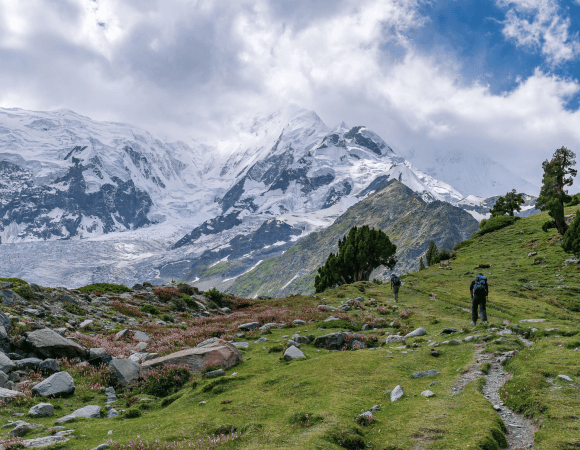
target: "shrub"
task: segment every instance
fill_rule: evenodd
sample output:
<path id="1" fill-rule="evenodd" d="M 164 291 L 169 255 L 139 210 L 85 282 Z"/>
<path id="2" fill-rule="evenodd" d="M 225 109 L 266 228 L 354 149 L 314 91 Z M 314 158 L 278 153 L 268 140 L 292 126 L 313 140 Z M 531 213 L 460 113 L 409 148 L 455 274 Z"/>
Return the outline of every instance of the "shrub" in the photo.
<path id="1" fill-rule="evenodd" d="M 213 434 L 218 436 L 221 435 L 226 435 L 231 433 L 235 433 L 237 431 L 237 427 L 233 425 L 229 424 L 223 424 L 213 429 Z"/>
<path id="2" fill-rule="evenodd" d="M 313 413 L 296 412 L 290 416 L 288 421 L 292 425 L 298 424 L 304 427 L 307 427 L 313 424 L 323 421 L 323 417 L 319 415 L 311 414 Z"/>
<path id="3" fill-rule="evenodd" d="M 142 312 L 150 314 L 155 315 L 159 314 L 160 312 L 154 305 L 148 304 L 144 304 L 140 309 Z"/>
<path id="4" fill-rule="evenodd" d="M 118 301 L 110 303 L 111 308 L 115 310 L 124 315 L 137 318 L 143 316 L 143 312 L 133 306 L 122 303 Z"/>
<path id="5" fill-rule="evenodd" d="M 155 369 L 150 371 L 145 379 L 139 383 L 141 387 L 142 392 L 159 397 L 165 397 L 176 392 L 183 387 L 184 384 L 188 382 L 190 378 L 190 374 L 188 370 L 184 368 L 167 368 Z"/>
<path id="6" fill-rule="evenodd" d="M 503 228 L 511 225 L 521 218 L 520 217 L 504 216 L 496 216 L 489 219 L 485 219 L 480 222 L 480 231 L 474 234 L 472 239 Z"/>
<path id="7" fill-rule="evenodd" d="M 26 284 L 21 286 L 14 289 L 14 291 L 27 300 L 32 300 L 34 297 L 35 292 L 34 291 L 30 285 Z"/>
<path id="8" fill-rule="evenodd" d="M 219 291 L 218 291 L 215 287 L 204 293 L 204 295 L 219 306 L 221 306 L 223 297 L 224 297 L 224 294 Z"/>
<path id="9" fill-rule="evenodd" d="M 357 416 L 355 420 L 359 425 L 363 426 L 367 426 L 373 423 L 374 423 L 375 419 L 371 416 L 361 414 Z"/>
<path id="10" fill-rule="evenodd" d="M 452 256 L 451 255 L 446 249 L 443 249 L 442 251 L 432 258 L 431 264 L 436 264 L 440 262 L 441 261 L 450 260 Z"/>
<path id="11" fill-rule="evenodd" d="M 487 362 L 481 366 L 481 370 L 484 374 L 488 375 L 491 367 L 491 363 Z"/>
<path id="12" fill-rule="evenodd" d="M 154 289 L 152 292 L 158 297 L 160 301 L 165 302 L 171 301 L 174 297 L 178 297 L 182 296 L 178 289 L 170 287 L 161 287 Z"/>
<path id="13" fill-rule="evenodd" d="M 131 289 L 126 286 L 122 285 L 105 283 L 97 283 L 85 286 L 76 289 L 83 293 L 90 293 L 94 292 L 105 293 L 111 293 L 115 294 L 127 292 L 131 292 Z"/>
<path id="14" fill-rule="evenodd" d="M 168 314 L 166 313 L 161 316 L 161 320 L 172 323 L 173 322 L 173 318 Z"/>
<path id="15" fill-rule="evenodd" d="M 62 305 L 65 310 L 70 313 L 79 316 L 85 316 L 86 314 L 86 310 L 74 303 L 66 302 L 62 304 Z"/>
<path id="16" fill-rule="evenodd" d="M 337 297 L 340 298 L 344 298 L 345 296 L 344 292 L 342 291 L 338 291 L 336 294 Z"/>
<path id="17" fill-rule="evenodd" d="M 173 305 L 174 310 L 181 312 L 185 311 L 187 307 L 187 305 L 184 299 L 180 297 L 175 297 L 170 300 Z"/>
<path id="18" fill-rule="evenodd" d="M 580 258 L 580 211 L 576 215 L 575 219 L 565 233 L 563 237 L 562 248 L 565 252 L 574 254 L 575 256 Z"/>
<path id="19" fill-rule="evenodd" d="M 271 347 L 268 351 L 270 353 L 278 353 L 284 351 L 284 348 L 281 346 L 273 346 L 275 347 Z"/>
<path id="20" fill-rule="evenodd" d="M 128 419 L 134 418 L 138 418 L 142 416 L 142 412 L 138 409 L 134 408 L 130 408 L 124 412 L 124 417 Z"/>
<path id="21" fill-rule="evenodd" d="M 184 293 L 182 294 L 182 298 L 186 305 L 190 308 L 195 308 L 197 307 L 196 300 L 189 296 L 188 294 Z"/>
<path id="22" fill-rule="evenodd" d="M 373 283 L 377 285 L 382 285 L 383 283 L 384 282 L 379 279 L 376 278 L 372 280 Z"/>
<path id="23" fill-rule="evenodd" d="M 334 431 L 327 435 L 327 439 L 333 443 L 341 447 L 345 448 L 349 450 L 365 450 L 365 444 L 360 432 L 361 431 L 355 428 L 347 430 L 342 429 Z"/>
<path id="24" fill-rule="evenodd" d="M 183 294 L 190 296 L 195 294 L 197 289 L 193 287 L 188 284 L 182 283 L 181 283 L 177 285 L 177 289 Z"/>

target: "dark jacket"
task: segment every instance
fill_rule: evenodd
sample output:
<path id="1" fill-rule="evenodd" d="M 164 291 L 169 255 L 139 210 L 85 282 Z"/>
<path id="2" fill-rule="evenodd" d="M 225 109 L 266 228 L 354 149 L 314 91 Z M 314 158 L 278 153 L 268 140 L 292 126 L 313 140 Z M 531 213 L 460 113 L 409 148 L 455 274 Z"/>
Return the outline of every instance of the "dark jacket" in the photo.
<path id="1" fill-rule="evenodd" d="M 470 292 L 472 292 L 474 296 L 475 297 L 480 298 L 473 292 L 475 283 L 475 279 L 471 282 L 470 287 Z M 485 297 L 489 296 L 488 295 L 488 285 L 486 281 L 485 286 Z"/>

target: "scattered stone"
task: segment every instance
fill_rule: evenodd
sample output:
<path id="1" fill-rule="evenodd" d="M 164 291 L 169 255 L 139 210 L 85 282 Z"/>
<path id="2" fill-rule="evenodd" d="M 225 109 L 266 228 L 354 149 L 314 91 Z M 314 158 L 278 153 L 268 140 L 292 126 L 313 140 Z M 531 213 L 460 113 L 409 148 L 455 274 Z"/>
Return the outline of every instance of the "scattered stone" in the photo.
<path id="1" fill-rule="evenodd" d="M 501 406 L 498 404 L 494 404 L 496 405 L 493 405 L 494 410 L 499 411 L 501 411 Z"/>
<path id="2" fill-rule="evenodd" d="M 238 326 L 238 329 L 245 331 L 249 331 L 257 329 L 260 327 L 260 323 L 258 322 L 253 322 L 244 324 Z"/>
<path id="3" fill-rule="evenodd" d="M 34 357 L 32 358 L 24 358 L 20 360 L 16 361 L 16 370 L 22 370 L 29 371 L 31 370 L 36 371 L 39 367 L 39 365 L 44 361 L 38 358 Z"/>
<path id="4" fill-rule="evenodd" d="M 90 450 L 104 450 L 109 448 L 109 445 L 105 443 L 104 443 Z M 118 413 L 117 414 L 118 416 Z"/>
<path id="5" fill-rule="evenodd" d="M 0 352 L 0 371 L 1 371 L 7 374 L 14 370 L 16 366 L 15 362 L 13 361 L 9 358 L 4 353 Z"/>
<path id="6" fill-rule="evenodd" d="M 295 346 L 291 346 L 285 351 L 284 355 L 284 359 L 287 360 L 292 360 L 302 358 L 306 358 L 305 354 L 299 349 Z"/>
<path id="7" fill-rule="evenodd" d="M 298 348 L 299 346 L 300 348 L 300 344 L 299 343 L 294 341 L 295 340 L 288 340 L 287 343 L 287 347 L 289 347 L 293 346 Z"/>
<path id="8" fill-rule="evenodd" d="M 197 345 L 196 347 L 200 348 L 213 343 L 220 338 L 214 337 L 207 339 Z"/>
<path id="9" fill-rule="evenodd" d="M 547 319 L 523 319 L 518 322 L 522 323 L 534 323 L 543 322 Z"/>
<path id="10" fill-rule="evenodd" d="M 268 340 L 268 338 L 262 337 L 253 342 L 256 344 L 264 342 L 267 342 Z"/>
<path id="11" fill-rule="evenodd" d="M 537 255 L 537 252 L 529 252 L 527 256 L 528 257 L 532 257 Z"/>
<path id="12" fill-rule="evenodd" d="M 33 429 L 42 427 L 42 425 L 38 424 L 33 424 L 27 423 L 25 422 L 13 428 L 9 433 L 11 436 L 16 437 L 20 437 L 22 436 Z"/>
<path id="13" fill-rule="evenodd" d="M 462 340 L 458 339 L 454 339 L 450 341 L 449 340 L 448 344 L 453 345 L 457 345 L 462 343 Z"/>
<path id="14" fill-rule="evenodd" d="M 480 338 L 477 336 L 468 336 L 463 339 L 467 342 L 474 340 L 478 340 Z"/>
<path id="15" fill-rule="evenodd" d="M 415 378 L 423 378 L 421 377 L 436 375 L 440 375 L 440 373 L 438 371 L 434 370 L 426 370 L 428 371 L 417 372 L 412 374 L 412 377 Z"/>
<path id="16" fill-rule="evenodd" d="M 50 436 L 39 438 L 24 440 L 22 443 L 25 448 L 37 448 L 44 447 L 55 444 L 67 442 L 69 440 L 63 436 L 58 436 Z"/>
<path id="17" fill-rule="evenodd" d="M 281 328 L 286 325 L 284 324 L 286 323 L 267 323 L 262 326 L 258 329 L 261 331 L 269 330 L 271 328 Z"/>
<path id="18" fill-rule="evenodd" d="M 446 335 L 460 332 L 460 330 L 453 328 L 446 328 L 442 330 L 441 335 Z"/>
<path id="19" fill-rule="evenodd" d="M 108 387 L 107 389 L 106 387 L 105 393 L 107 396 L 106 404 L 110 404 L 116 402 L 117 400 L 115 389 L 112 387 Z"/>
<path id="20" fill-rule="evenodd" d="M 303 320 L 297 319 L 293 321 L 293 324 L 297 325 L 301 326 L 299 325 L 304 325 L 307 323 Z"/>
<path id="21" fill-rule="evenodd" d="M 25 423 L 27 423 L 26 422 L 22 420 L 17 420 L 19 421 L 11 422 L 2 426 L 2 428 L 13 428 Z"/>
<path id="22" fill-rule="evenodd" d="M 426 335 L 427 333 L 425 329 L 421 327 L 420 327 L 415 330 L 411 332 L 404 336 L 405 340 L 407 338 L 422 336 Z"/>
<path id="23" fill-rule="evenodd" d="M 318 310 L 323 311 L 336 311 L 340 308 L 333 307 L 335 306 L 325 305 L 318 305 L 317 308 Z"/>
<path id="24" fill-rule="evenodd" d="M 223 376 L 225 375 L 225 371 L 223 369 L 219 369 L 217 370 L 206 372 L 203 376 L 206 378 L 212 378 L 216 377 Z"/>
<path id="25" fill-rule="evenodd" d="M 432 381 L 429 385 L 429 387 L 430 387 L 434 386 L 440 383 L 436 381 L 433 382 Z"/>
<path id="26" fill-rule="evenodd" d="M 424 397 L 434 397 L 435 395 L 432 391 L 428 390 L 422 391 L 420 395 Z"/>
<path id="27" fill-rule="evenodd" d="M 400 343 L 405 344 L 405 337 L 403 336 L 393 335 L 389 335 L 386 340 L 386 344 L 396 343 Z"/>
<path id="28" fill-rule="evenodd" d="M 371 328 L 369 324 L 363 324 L 361 328 L 363 330 L 370 330 Z"/>
<path id="29" fill-rule="evenodd" d="M 29 333 L 26 339 L 26 343 L 33 348 L 35 353 L 41 355 L 45 358 L 59 358 L 66 357 L 71 359 L 77 357 L 84 357 L 86 353 L 85 349 L 77 343 L 71 340 L 65 338 L 51 329 L 46 328 L 34 331 Z"/>
<path id="30" fill-rule="evenodd" d="M 129 359 L 123 358 L 113 358 L 109 364 L 109 368 L 116 376 L 121 386 L 125 387 L 129 385 L 138 380 L 139 376 L 139 364 Z"/>
<path id="31" fill-rule="evenodd" d="M 136 347 L 137 351 L 141 352 L 145 350 L 148 346 L 149 344 L 146 342 L 142 342 L 144 341 L 138 343 Z"/>
<path id="32" fill-rule="evenodd" d="M 298 343 L 299 344 L 308 344 L 310 341 L 309 337 L 297 335 L 293 335 L 295 336 L 292 336 L 292 340 Z"/>
<path id="33" fill-rule="evenodd" d="M 54 408 L 52 404 L 48 403 L 40 403 L 30 408 L 28 412 L 31 416 L 36 417 L 52 416 L 54 412 Z"/>
<path id="34" fill-rule="evenodd" d="M 124 329 L 116 333 L 114 340 L 117 341 L 120 339 L 124 338 L 129 336 L 130 330 L 128 329 Z"/>
<path id="35" fill-rule="evenodd" d="M 564 263 L 567 266 L 573 264 L 578 264 L 580 263 L 580 259 L 574 258 L 568 258 L 570 259 L 566 259 Z"/>
<path id="36" fill-rule="evenodd" d="M 38 367 L 43 373 L 45 373 L 52 374 L 60 371 L 60 365 L 57 360 L 53 359 L 46 359 L 40 363 Z"/>
<path id="37" fill-rule="evenodd" d="M 570 382 L 574 381 L 573 380 L 572 378 L 566 375 L 564 375 L 560 374 L 559 376 L 558 374 L 558 378 L 560 378 Z"/>
<path id="38" fill-rule="evenodd" d="M 403 388 L 399 385 L 397 385 L 393 390 L 391 393 L 390 398 L 391 402 L 394 402 L 399 400 L 404 394 Z"/>
<path id="39" fill-rule="evenodd" d="M 241 351 L 231 344 L 221 339 L 216 339 L 215 341 L 201 348 L 191 348 L 180 351 L 149 361 L 144 362 L 141 367 L 141 376 L 145 376 L 150 368 L 161 367 L 167 365 L 184 365 L 188 368 L 190 372 L 201 372 L 204 368 L 218 365 L 225 369 L 236 365 L 243 360 Z"/>
<path id="40" fill-rule="evenodd" d="M 145 332 L 141 331 L 135 331 L 135 332 L 133 335 L 133 340 L 142 342 L 146 342 L 150 341 L 151 337 Z"/>
<path id="41" fill-rule="evenodd" d="M 64 423 L 79 417 L 90 418 L 100 418 L 101 407 L 97 405 L 88 405 L 84 407 L 76 410 L 70 414 L 63 417 L 57 420 L 56 419 L 56 423 Z"/>
<path id="42" fill-rule="evenodd" d="M 88 327 L 93 325 L 95 320 L 89 319 L 82 321 L 81 324 L 79 326 L 80 329 L 84 329 Z"/>
<path id="43" fill-rule="evenodd" d="M 0 301 L 6 305 L 7 306 L 13 306 L 15 302 L 19 296 L 11 290 L 9 289 L 0 289 Z"/>
<path id="44" fill-rule="evenodd" d="M 245 342 L 233 342 L 232 345 L 233 345 L 237 348 L 249 348 L 249 343 Z"/>
<path id="45" fill-rule="evenodd" d="M 49 377 L 48 378 L 32 387 L 32 393 L 42 397 L 60 397 L 73 394 L 75 390 L 75 386 L 74 381 L 70 374 L 67 372 L 62 371 L 54 374 Z"/>
<path id="46" fill-rule="evenodd" d="M 330 316 L 323 321 L 325 322 L 336 321 L 340 320 L 340 319 L 333 316 Z"/>
<path id="47" fill-rule="evenodd" d="M 112 408 L 106 413 L 108 414 L 104 417 L 106 418 L 110 418 L 115 417 L 121 415 L 113 408 Z"/>

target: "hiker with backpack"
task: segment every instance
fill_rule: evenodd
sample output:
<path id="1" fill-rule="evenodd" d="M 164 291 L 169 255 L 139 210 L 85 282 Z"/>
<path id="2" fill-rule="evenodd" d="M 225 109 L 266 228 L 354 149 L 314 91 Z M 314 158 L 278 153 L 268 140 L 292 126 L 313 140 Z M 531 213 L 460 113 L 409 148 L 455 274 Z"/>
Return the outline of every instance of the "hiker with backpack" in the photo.
<path id="1" fill-rule="evenodd" d="M 398 295 L 399 289 L 401 285 L 401 281 L 399 277 L 397 275 L 393 274 L 391 276 L 391 289 L 393 290 L 394 296 L 395 301 L 398 302 Z"/>
<path id="2" fill-rule="evenodd" d="M 482 322 L 483 323 L 487 323 L 486 303 L 488 295 L 488 289 L 487 278 L 483 274 L 479 273 L 470 285 L 470 291 L 472 303 L 472 320 L 471 325 L 476 326 L 478 315 L 478 306 Z"/>

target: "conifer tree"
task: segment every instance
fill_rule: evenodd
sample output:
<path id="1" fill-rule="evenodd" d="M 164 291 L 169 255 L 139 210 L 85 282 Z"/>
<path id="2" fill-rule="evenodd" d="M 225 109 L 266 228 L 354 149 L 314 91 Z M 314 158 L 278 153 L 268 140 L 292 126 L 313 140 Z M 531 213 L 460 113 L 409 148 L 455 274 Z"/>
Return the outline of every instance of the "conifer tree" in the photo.
<path id="1" fill-rule="evenodd" d="M 335 287 L 341 284 L 348 284 L 358 281 L 368 281 L 371 273 L 374 269 L 382 265 L 392 270 L 396 264 L 396 245 L 392 244 L 387 235 L 380 230 L 376 230 L 365 225 L 359 228 L 355 226 L 349 230 L 349 233 L 339 240 L 337 254 L 331 253 L 324 265 L 318 269 L 318 274 L 315 279 L 315 287 L 316 293 L 323 292 L 325 289 Z"/>
<path id="2" fill-rule="evenodd" d="M 521 205 L 525 202 L 521 193 L 518 194 L 515 189 L 513 189 L 504 196 L 500 196 L 493 207 L 490 211 L 492 217 L 503 216 L 508 215 L 513 217 L 516 210 L 517 212 L 521 211 Z"/>
<path id="3" fill-rule="evenodd" d="M 436 245 L 433 241 L 431 241 L 428 249 L 425 255 L 428 267 L 429 266 L 431 266 L 434 262 L 435 257 L 438 253 L 438 249 Z"/>
<path id="4" fill-rule="evenodd" d="M 575 219 L 565 233 L 563 237 L 562 248 L 565 252 L 569 253 L 573 253 L 576 257 L 580 258 L 580 212 L 577 211 Z"/>
<path id="5" fill-rule="evenodd" d="M 536 208 L 545 211 L 546 209 L 554 221 L 554 225 L 563 236 L 568 227 L 564 218 L 564 203 L 571 202 L 571 197 L 564 188 L 573 184 L 573 177 L 577 176 L 577 171 L 571 167 L 575 165 L 575 153 L 565 147 L 561 147 L 560 149 L 556 150 L 550 161 L 546 160 L 542 165 L 544 172 L 540 194 L 536 202 Z M 551 226 L 547 223 L 543 225 L 544 232 Z"/>
<path id="6" fill-rule="evenodd" d="M 425 270 L 425 266 L 423 261 L 423 257 L 421 257 L 420 260 L 420 265 L 419 270 L 422 271 L 420 270 Z"/>

